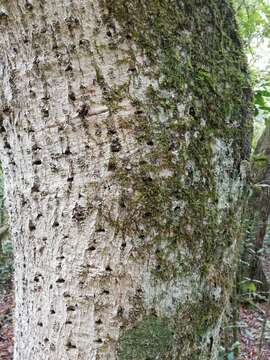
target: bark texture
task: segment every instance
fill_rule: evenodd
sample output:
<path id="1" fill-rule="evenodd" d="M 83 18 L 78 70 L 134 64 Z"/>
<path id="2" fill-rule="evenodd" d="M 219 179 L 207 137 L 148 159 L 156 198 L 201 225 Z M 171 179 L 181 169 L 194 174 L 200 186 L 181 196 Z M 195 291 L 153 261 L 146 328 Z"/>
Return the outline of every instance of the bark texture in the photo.
<path id="1" fill-rule="evenodd" d="M 257 293 L 262 292 L 264 296 L 269 290 L 269 281 L 264 273 L 263 258 L 263 254 L 264 242 L 267 230 L 269 216 L 270 214 L 270 127 L 268 124 L 259 140 L 253 155 L 252 174 L 253 187 L 248 204 L 248 224 L 247 248 L 245 256 L 249 264 L 248 275 L 250 279 L 256 281 Z"/>
<path id="2" fill-rule="evenodd" d="M 216 359 L 220 326 L 230 292 L 239 237 L 246 166 L 250 145 L 250 91 L 245 64 L 231 8 L 225 0 L 147 0 L 64 0 L 60 1 L 16 0 L 0 0 L 1 140 L 1 149 L 16 257 L 16 329 L 15 360 L 115 360 Z"/>

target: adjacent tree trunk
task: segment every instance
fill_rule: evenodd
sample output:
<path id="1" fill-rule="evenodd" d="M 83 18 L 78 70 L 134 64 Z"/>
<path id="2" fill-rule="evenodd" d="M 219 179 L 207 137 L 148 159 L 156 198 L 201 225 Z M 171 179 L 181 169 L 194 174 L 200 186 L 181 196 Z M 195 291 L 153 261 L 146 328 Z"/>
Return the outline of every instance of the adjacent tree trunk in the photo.
<path id="1" fill-rule="evenodd" d="M 250 92 L 246 69 L 232 11 L 225 0 L 159 0 L 64 0 L 60 1 L 20 0 L 3 0 L 1 4 L 0 20 L 1 38 L 1 149 L 16 257 L 16 299 L 15 360 L 77 360 L 216 359 L 220 328 L 224 312 L 231 290 L 239 237 L 244 194 L 246 160 L 249 156 L 251 127 Z"/>
<path id="2" fill-rule="evenodd" d="M 269 291 L 269 284 L 263 269 L 263 255 L 262 251 L 264 246 L 264 241 L 266 234 L 270 212 L 270 126 L 268 125 L 265 129 L 258 143 L 254 152 L 254 160 L 252 166 L 253 187 L 248 206 L 248 232 L 247 245 L 250 255 L 245 255 L 249 263 L 249 278 L 256 281 L 257 292 L 265 293 Z"/>

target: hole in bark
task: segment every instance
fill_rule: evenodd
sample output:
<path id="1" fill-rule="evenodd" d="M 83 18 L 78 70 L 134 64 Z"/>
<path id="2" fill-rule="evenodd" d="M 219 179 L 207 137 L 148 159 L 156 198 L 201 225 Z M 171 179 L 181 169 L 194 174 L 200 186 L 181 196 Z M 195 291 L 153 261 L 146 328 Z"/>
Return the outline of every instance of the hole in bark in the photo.
<path id="1" fill-rule="evenodd" d="M 144 113 L 144 111 L 142 110 L 136 110 L 134 113 L 137 115 L 143 115 Z"/>
<path id="2" fill-rule="evenodd" d="M 191 117 L 196 117 L 196 113 L 194 108 L 192 107 L 190 107 L 189 111 L 189 115 L 193 116 Z"/>
<path id="3" fill-rule="evenodd" d="M 124 250 L 126 247 L 126 242 L 123 242 L 121 245 L 121 249 Z"/>
<path id="4" fill-rule="evenodd" d="M 70 151 L 70 147 L 68 146 L 65 151 L 64 154 L 66 155 L 70 155 L 73 153 Z"/>
<path id="5" fill-rule="evenodd" d="M 28 1 L 26 1 L 25 6 L 25 8 L 29 11 L 31 11 L 33 9 L 33 5 Z"/>
<path id="6" fill-rule="evenodd" d="M 31 189 L 31 193 L 39 192 L 40 190 L 39 189 L 39 185 L 38 184 L 34 184 Z"/>
<path id="7" fill-rule="evenodd" d="M 109 290 L 104 289 L 101 294 L 104 295 L 102 294 L 106 295 L 109 295 L 110 294 Z"/>
<path id="8" fill-rule="evenodd" d="M 151 308 L 150 311 L 151 315 L 155 317 L 157 317 L 157 313 L 155 309 L 156 308 Z"/>
<path id="9" fill-rule="evenodd" d="M 51 314 L 55 314 L 55 310 L 53 309 L 51 309 L 50 312 Z"/>
<path id="10" fill-rule="evenodd" d="M 51 351 L 55 351 L 56 348 L 54 344 L 53 343 L 50 345 L 50 349 Z"/>
<path id="11" fill-rule="evenodd" d="M 43 323 L 42 322 L 38 322 L 37 325 L 41 327 L 43 327 Z"/>
<path id="12" fill-rule="evenodd" d="M 64 292 L 63 295 L 64 298 L 69 298 L 70 296 L 70 294 L 66 292 Z"/>
<path id="13" fill-rule="evenodd" d="M 44 338 L 44 342 L 46 343 L 50 341 L 49 340 L 48 338 Z"/>
<path id="14" fill-rule="evenodd" d="M 24 198 L 22 201 L 22 207 L 24 207 L 27 203 L 27 202 Z"/>
<path id="15" fill-rule="evenodd" d="M 38 159 L 34 161 L 33 160 L 33 165 L 41 165 L 42 163 L 43 162 L 39 159 Z"/>
<path id="16" fill-rule="evenodd" d="M 70 92 L 68 96 L 70 97 L 68 98 L 72 101 L 75 101 L 76 99 L 76 97 L 74 93 L 72 92 Z"/>
<path id="17" fill-rule="evenodd" d="M 104 232 L 105 232 L 105 229 L 101 227 L 99 227 L 95 230 L 97 233 Z"/>
<path id="18" fill-rule="evenodd" d="M 64 323 L 68 325 L 72 324 L 72 321 L 68 320 Z"/>
<path id="19" fill-rule="evenodd" d="M 100 338 L 99 338 L 94 341 L 97 343 L 103 343 L 102 339 Z"/>
<path id="20" fill-rule="evenodd" d="M 56 280 L 56 283 L 65 283 L 65 279 L 61 278 L 60 278 Z"/>
<path id="21" fill-rule="evenodd" d="M 117 311 L 117 315 L 120 316 L 122 316 L 124 312 L 124 309 L 120 306 L 119 306 Z"/>
<path id="22" fill-rule="evenodd" d="M 36 93 L 32 90 L 30 90 L 29 93 L 31 98 L 35 98 L 36 97 Z"/>
<path id="23" fill-rule="evenodd" d="M 121 198 L 119 202 L 120 207 L 122 208 L 126 208 L 126 206 L 123 198 Z"/>
<path id="24" fill-rule="evenodd" d="M 66 345 L 67 348 L 70 349 L 75 349 L 76 347 L 76 345 L 72 344 L 71 341 L 68 341 L 68 343 Z"/>
<path id="25" fill-rule="evenodd" d="M 74 305 L 71 305 L 67 306 L 67 311 L 72 312 L 73 312 L 77 309 L 76 308 Z"/>
<path id="26" fill-rule="evenodd" d="M 113 139 L 110 147 L 112 153 L 113 152 L 118 152 L 120 151 L 122 147 L 118 138 L 117 139 Z"/>
<path id="27" fill-rule="evenodd" d="M 132 72 L 130 73 L 136 72 L 136 68 L 134 67 L 130 67 L 128 70 L 128 72 Z"/>
<path id="28" fill-rule="evenodd" d="M 116 163 L 113 161 L 109 161 L 108 167 L 108 171 L 115 171 L 117 167 L 116 168 Z"/>
<path id="29" fill-rule="evenodd" d="M 37 220 L 41 217 L 44 216 L 40 213 L 39 213 L 36 218 Z"/>
<path id="30" fill-rule="evenodd" d="M 100 325 L 102 324 L 102 320 L 100 319 L 99 319 L 95 321 L 95 324 Z"/>
<path id="31" fill-rule="evenodd" d="M 152 183 L 153 179 L 149 176 L 150 177 L 143 177 L 142 180 L 146 183 Z"/>
<path id="32" fill-rule="evenodd" d="M 154 144 L 152 140 L 148 140 L 150 141 L 147 141 L 147 145 L 151 146 L 155 145 Z"/>
<path id="33" fill-rule="evenodd" d="M 41 148 L 36 144 L 35 143 L 32 147 L 33 152 L 34 151 L 41 150 Z"/>
<path id="34" fill-rule="evenodd" d="M 83 221 L 86 217 L 87 213 L 86 208 L 83 207 L 77 204 L 76 204 L 73 210 L 73 215 L 72 217 L 78 221 Z"/>
<path id="35" fill-rule="evenodd" d="M 30 231 L 34 231 L 36 228 L 36 227 L 32 220 L 30 220 L 29 223 L 29 229 Z"/>
<path id="36" fill-rule="evenodd" d="M 148 218 L 152 216 L 152 213 L 151 212 L 147 212 L 143 215 Z"/>
<path id="37" fill-rule="evenodd" d="M 56 257 L 56 260 L 60 260 L 60 261 L 65 259 L 65 257 L 64 256 L 63 256 Z"/>
<path id="38" fill-rule="evenodd" d="M 88 105 L 84 104 L 83 104 L 78 111 L 78 114 L 80 118 L 84 118 L 88 115 L 89 109 Z"/>
<path id="39" fill-rule="evenodd" d="M 51 285 L 50 283 L 49 289 L 52 289 L 53 287 L 52 283 Z"/>
<path id="40" fill-rule="evenodd" d="M 10 145 L 6 140 L 4 144 L 4 149 L 11 149 L 11 146 Z"/>
<path id="41" fill-rule="evenodd" d="M 39 275 L 36 275 L 34 278 L 35 283 L 36 282 L 39 282 Z"/>
<path id="42" fill-rule="evenodd" d="M 11 112 L 11 108 L 9 106 L 5 106 L 3 109 L 3 113 L 6 114 L 10 114 Z"/>
<path id="43" fill-rule="evenodd" d="M 66 72 L 72 71 L 73 69 L 71 64 L 68 64 L 66 68 L 65 69 Z"/>
<path id="44" fill-rule="evenodd" d="M 106 271 L 111 272 L 112 270 L 110 266 L 108 265 L 105 269 Z"/>
<path id="45" fill-rule="evenodd" d="M 49 111 L 46 109 L 42 109 L 41 111 L 43 115 L 45 118 L 48 117 L 49 117 Z"/>
<path id="46" fill-rule="evenodd" d="M 212 351 L 213 343 L 213 338 L 212 335 L 210 338 L 210 342 L 208 346 L 209 346 L 210 352 Z"/>
<path id="47" fill-rule="evenodd" d="M 3 133 L 7 130 L 3 127 L 5 126 L 0 125 L 0 133 Z M 1 120 L 2 122 L 2 119 Z"/>
<path id="48" fill-rule="evenodd" d="M 69 182 L 73 182 L 74 178 L 75 177 L 68 177 L 67 180 Z"/>
<path id="49" fill-rule="evenodd" d="M 108 130 L 108 134 L 111 135 L 117 134 L 117 131 L 113 128 L 109 128 Z"/>
<path id="50" fill-rule="evenodd" d="M 52 226 L 54 227 L 58 227 L 59 226 L 59 222 L 56 220 L 55 220 Z"/>
<path id="51" fill-rule="evenodd" d="M 73 16 L 69 16 L 68 18 L 65 18 L 65 21 L 67 25 L 69 30 L 71 31 L 79 25 L 79 19 Z"/>
<path id="52" fill-rule="evenodd" d="M 95 246 L 91 246 L 86 250 L 91 251 L 95 251 L 96 249 L 96 247 Z"/>
<path id="53" fill-rule="evenodd" d="M 89 40 L 85 39 L 81 39 L 79 42 L 79 45 L 87 48 L 91 45 L 90 44 Z"/>

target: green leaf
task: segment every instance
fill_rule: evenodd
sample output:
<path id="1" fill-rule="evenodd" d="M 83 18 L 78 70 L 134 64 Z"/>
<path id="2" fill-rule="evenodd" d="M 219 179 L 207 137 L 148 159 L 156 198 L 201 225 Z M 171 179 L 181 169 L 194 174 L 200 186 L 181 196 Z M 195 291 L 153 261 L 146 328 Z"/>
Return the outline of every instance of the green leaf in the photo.
<path id="1" fill-rule="evenodd" d="M 243 283 L 241 284 L 241 288 L 243 292 L 247 292 L 256 293 L 257 288 L 254 282 L 250 281 L 250 282 Z"/>
<path id="2" fill-rule="evenodd" d="M 257 92 L 257 94 L 255 96 L 255 104 L 259 106 L 259 107 L 263 107 L 267 105 L 266 104 L 264 98 L 261 94 Z"/>

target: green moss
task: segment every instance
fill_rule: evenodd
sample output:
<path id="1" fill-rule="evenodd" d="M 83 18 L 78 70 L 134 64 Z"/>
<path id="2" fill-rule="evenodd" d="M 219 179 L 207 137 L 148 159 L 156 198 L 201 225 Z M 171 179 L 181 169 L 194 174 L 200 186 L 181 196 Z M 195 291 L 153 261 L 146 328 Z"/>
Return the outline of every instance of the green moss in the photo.
<path id="1" fill-rule="evenodd" d="M 135 196 L 124 195 L 127 212 L 119 226 L 125 229 L 125 233 L 137 231 L 137 224 L 144 224 L 146 233 L 154 229 L 158 230 L 158 234 L 153 240 L 158 248 L 160 242 L 167 242 L 169 248 L 178 247 L 180 242 L 189 248 L 192 255 L 186 264 L 192 269 L 194 258 L 201 261 L 203 274 L 207 264 L 215 261 L 219 263 L 223 248 L 229 245 L 231 236 L 230 229 L 221 232 L 218 223 L 220 214 L 216 205 L 218 200 L 215 169 L 212 163 L 214 138 L 222 138 L 224 142 L 233 146 L 235 162 L 235 172 L 232 177 L 238 176 L 240 162 L 249 155 L 248 143 L 251 131 L 251 124 L 246 120 L 249 111 L 250 93 L 245 60 L 233 21 L 233 14 L 225 2 L 213 0 L 207 2 L 196 0 L 185 2 L 171 1 L 169 7 L 167 1 L 151 0 L 146 3 L 139 1 L 117 1 L 105 0 L 100 2 L 103 10 L 103 20 L 108 27 L 115 29 L 115 20 L 120 26 L 120 40 L 136 44 L 139 50 L 130 49 L 130 59 L 136 69 L 136 75 L 140 73 L 149 78 L 149 85 L 145 94 L 145 99 L 131 99 L 142 113 L 132 118 L 137 139 L 142 145 L 152 143 L 151 149 L 141 154 L 141 158 L 132 171 L 126 172 L 122 168 L 114 174 L 123 186 L 133 186 Z M 112 103 L 118 103 L 122 96 L 130 97 L 127 89 L 123 87 L 113 92 Z M 172 206 L 172 199 L 179 200 L 186 205 L 180 219 L 177 215 L 177 211 Z M 142 52 L 147 60 L 143 67 L 136 60 L 136 56 Z M 164 264 L 160 264 L 160 269 L 165 268 L 171 273 L 173 269 L 168 263 L 165 253 Z M 162 168 L 172 173 L 172 177 L 162 178 L 159 175 Z M 219 239 L 219 255 L 213 258 L 213 250 L 217 245 Z M 201 181 L 196 183 L 193 178 L 198 170 Z M 184 104 L 184 114 L 179 112 L 177 104 Z M 197 253 L 199 244 L 203 244 L 202 253 L 199 257 Z M 166 271 L 159 271 L 157 276 L 166 275 Z M 158 81 L 158 86 L 151 85 L 151 80 Z M 161 113 L 166 117 L 166 121 L 160 121 Z M 184 139 L 187 135 L 191 138 L 188 144 Z M 149 248 L 153 247 L 153 243 L 149 242 Z M 133 214 L 133 223 L 129 218 Z M 192 159 L 192 167 L 188 164 Z"/>
<path id="2" fill-rule="evenodd" d="M 119 360 L 155 360 L 159 359 L 161 360 L 165 358 L 165 354 L 169 351 L 173 341 L 173 334 L 170 328 L 169 321 L 166 319 L 161 319 L 154 317 L 150 317 L 143 320 L 134 327 L 125 333 L 120 340 L 119 345 Z"/>
<path id="3" fill-rule="evenodd" d="M 231 199 L 231 207 L 223 211 L 218 208 L 219 194 L 217 183 L 222 181 L 218 176 L 216 166 L 213 162 L 215 141 L 219 138 L 232 152 L 234 162 L 227 175 L 233 183 L 238 178 L 241 162 L 249 157 L 251 130 L 251 94 L 246 64 L 238 37 L 232 11 L 225 0 L 202 0 L 178 1 L 152 0 L 146 1 L 132 0 L 101 0 L 102 20 L 110 30 L 116 31 L 119 44 L 123 42 L 130 47 L 122 64 L 132 63 L 133 72 L 130 76 L 130 85 L 141 77 L 149 80 L 143 96 L 130 95 L 128 86 L 109 90 L 106 100 L 114 109 L 122 98 L 127 98 L 137 111 L 128 120 L 138 145 L 138 151 L 129 161 L 129 169 L 119 160 L 114 174 L 115 180 L 122 184 L 121 212 L 117 220 L 117 230 L 137 240 L 132 253 L 135 259 L 154 258 L 156 267 L 152 268 L 152 276 L 158 287 L 160 283 L 178 280 L 195 272 L 201 279 L 202 284 L 221 287 L 228 292 L 231 270 L 224 261 L 223 256 L 238 234 L 238 217 L 241 200 Z M 207 330 L 212 328 L 223 310 L 224 302 L 214 303 L 210 301 L 202 306 L 196 303 L 196 307 L 181 311 L 182 316 L 188 319 L 189 311 L 190 337 L 197 348 L 197 358 L 201 358 L 199 340 Z M 175 328 L 183 328 L 180 317 L 175 320 Z M 199 309 L 193 320 L 192 313 Z"/>
<path id="4" fill-rule="evenodd" d="M 174 329 L 175 337 L 177 344 L 176 352 L 180 355 L 179 359 L 193 359 L 208 360 L 211 356 L 212 347 L 211 342 L 211 332 L 214 330 L 217 323 L 220 318 L 221 314 L 220 308 L 221 304 L 216 304 L 209 295 L 204 295 L 200 301 L 180 308 L 178 314 L 178 318 L 182 321 L 176 320 Z M 206 337 L 210 334 L 209 342 L 206 341 Z"/>

